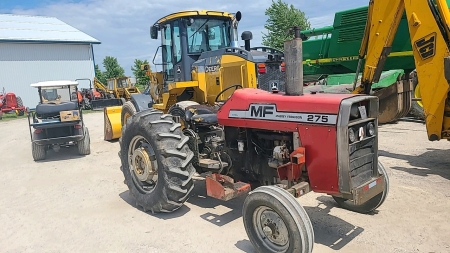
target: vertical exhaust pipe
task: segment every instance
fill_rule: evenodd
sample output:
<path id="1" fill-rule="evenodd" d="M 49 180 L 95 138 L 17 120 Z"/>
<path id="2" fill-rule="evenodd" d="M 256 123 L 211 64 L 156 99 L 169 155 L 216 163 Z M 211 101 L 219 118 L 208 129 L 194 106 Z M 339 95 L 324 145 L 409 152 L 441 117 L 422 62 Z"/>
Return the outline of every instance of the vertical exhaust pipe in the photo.
<path id="1" fill-rule="evenodd" d="M 249 31 L 244 31 L 241 36 L 241 39 L 244 40 L 245 44 L 245 49 L 246 51 L 250 51 L 250 40 L 252 40 L 252 33 Z"/>
<path id="2" fill-rule="evenodd" d="M 285 41 L 284 46 L 285 69 L 286 81 L 286 85 L 285 91 L 286 95 L 297 96 L 303 95 L 303 67 L 302 60 L 303 62 L 302 51 L 302 41 L 300 33 L 300 28 L 296 26 L 293 27 L 294 35 L 294 39 Z"/>

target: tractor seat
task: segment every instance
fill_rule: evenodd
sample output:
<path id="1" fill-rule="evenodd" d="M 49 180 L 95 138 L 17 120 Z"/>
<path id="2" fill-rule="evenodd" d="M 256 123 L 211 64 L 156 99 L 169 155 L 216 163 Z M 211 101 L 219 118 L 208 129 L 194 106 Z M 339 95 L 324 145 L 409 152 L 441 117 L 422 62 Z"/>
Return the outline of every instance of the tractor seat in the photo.
<path id="1" fill-rule="evenodd" d="M 52 116 L 57 115 L 62 111 L 77 110 L 77 104 L 74 102 L 62 102 L 58 104 L 38 104 L 36 107 L 36 114 L 38 117 L 41 116 Z"/>
<path id="2" fill-rule="evenodd" d="M 201 115 L 196 115 L 192 116 L 190 120 L 196 125 L 202 126 L 206 126 L 213 125 L 218 123 L 217 114 L 199 114 Z"/>

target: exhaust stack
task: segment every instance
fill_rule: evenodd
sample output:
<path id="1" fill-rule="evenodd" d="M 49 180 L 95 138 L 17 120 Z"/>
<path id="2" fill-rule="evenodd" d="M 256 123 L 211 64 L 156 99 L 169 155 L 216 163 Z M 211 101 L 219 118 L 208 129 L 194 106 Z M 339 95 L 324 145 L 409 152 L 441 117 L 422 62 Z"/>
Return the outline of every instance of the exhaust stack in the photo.
<path id="1" fill-rule="evenodd" d="M 244 40 L 245 44 L 245 49 L 246 51 L 250 51 L 250 40 L 252 40 L 252 33 L 249 31 L 244 31 L 241 36 L 241 39 Z"/>
<path id="2" fill-rule="evenodd" d="M 302 60 L 303 62 L 302 51 L 302 41 L 300 33 L 300 28 L 296 26 L 292 29 L 294 32 L 294 39 L 285 41 L 284 46 L 285 69 L 286 77 L 286 87 L 285 89 L 286 95 L 296 96 L 303 95 L 303 67 Z"/>

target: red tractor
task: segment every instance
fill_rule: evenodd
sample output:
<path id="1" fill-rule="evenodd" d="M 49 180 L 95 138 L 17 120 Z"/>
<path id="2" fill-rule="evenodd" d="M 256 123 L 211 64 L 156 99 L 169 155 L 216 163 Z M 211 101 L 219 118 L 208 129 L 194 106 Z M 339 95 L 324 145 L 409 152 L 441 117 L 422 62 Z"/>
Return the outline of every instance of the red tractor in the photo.
<path id="1" fill-rule="evenodd" d="M 17 97 L 14 93 L 8 92 L 10 93 L 6 93 L 4 87 L 2 93 L 0 93 L 0 119 L 2 119 L 3 115 L 3 113 L 9 113 L 14 112 L 19 116 L 23 116 L 25 111 L 25 106 L 24 108 L 22 100 L 18 95 Z"/>
<path id="2" fill-rule="evenodd" d="M 129 118 L 122 128 L 120 147 L 121 168 L 131 195 L 144 211 L 159 212 L 172 212 L 180 208 L 189 197 L 194 186 L 193 173 L 206 174 L 206 190 L 208 196 L 226 201 L 241 194 L 250 192 L 243 203 L 243 223 L 248 236 L 258 252 L 311 253 L 314 245 L 314 231 L 306 211 L 295 198 L 302 196 L 310 191 L 328 194 L 342 207 L 355 212 L 368 213 L 378 208 L 386 199 L 389 188 L 388 175 L 378 159 L 378 98 L 374 96 L 351 94 L 302 93 L 301 41 L 298 27 L 295 39 L 285 46 L 286 78 L 286 93 L 276 90 L 268 91 L 252 88 L 243 88 L 239 83 L 225 88 L 216 96 L 216 106 L 187 101 L 179 101 L 167 112 L 152 108 L 138 112 Z M 217 53 L 209 55 L 204 53 L 191 70 L 200 72 L 208 68 L 208 64 L 218 64 Z M 219 100 L 220 95 L 233 88 L 237 89 L 225 101 Z M 241 57 L 250 54 L 244 51 Z M 184 82 L 170 84 L 176 86 Z"/>

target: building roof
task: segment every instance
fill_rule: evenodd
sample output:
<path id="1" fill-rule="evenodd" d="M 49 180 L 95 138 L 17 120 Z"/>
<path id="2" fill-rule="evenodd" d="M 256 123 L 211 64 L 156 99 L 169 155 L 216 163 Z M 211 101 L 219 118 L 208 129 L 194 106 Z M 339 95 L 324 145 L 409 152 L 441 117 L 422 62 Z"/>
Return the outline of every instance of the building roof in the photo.
<path id="1" fill-rule="evenodd" d="M 0 14 L 0 42 L 36 42 L 81 43 L 85 43 L 100 44 L 101 42 L 94 38 L 67 24 L 58 19 L 53 17 L 20 15 L 8 14 Z"/>
<path id="2" fill-rule="evenodd" d="M 34 87 L 51 87 L 68 86 L 78 86 L 78 82 L 77 81 L 63 80 L 57 80 L 55 81 L 46 81 L 34 83 L 29 86 Z"/>

